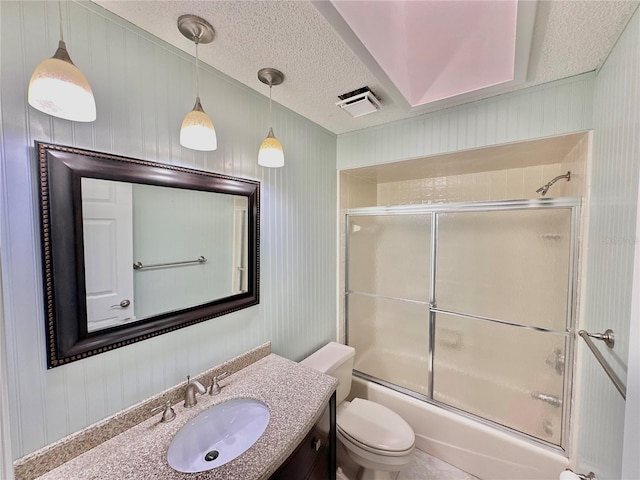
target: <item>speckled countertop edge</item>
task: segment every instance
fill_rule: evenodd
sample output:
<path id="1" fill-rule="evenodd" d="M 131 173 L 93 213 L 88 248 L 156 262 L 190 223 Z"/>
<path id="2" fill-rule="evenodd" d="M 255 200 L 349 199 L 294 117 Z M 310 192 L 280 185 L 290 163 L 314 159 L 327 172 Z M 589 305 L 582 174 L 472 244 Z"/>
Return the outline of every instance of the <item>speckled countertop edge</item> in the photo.
<path id="1" fill-rule="evenodd" d="M 155 407 L 162 404 L 164 398 L 169 399 L 174 406 L 184 400 L 185 382 L 181 383 L 83 429 L 46 446 L 19 459 L 14 462 L 14 473 L 16 480 L 32 480 L 67 462 L 123 432 L 139 424 L 152 416 L 150 410 Z M 237 356 L 210 369 L 193 378 L 208 386 L 213 375 L 218 375 L 224 372 L 232 374 L 271 354 L 271 342 L 266 343 Z"/>
<path id="2" fill-rule="evenodd" d="M 198 404 L 190 409 L 184 409 L 181 403 L 175 407 L 177 419 L 169 423 L 159 423 L 159 415 L 142 422 L 40 477 L 43 480 L 106 479 L 131 480 L 140 478 L 234 480 L 266 480 L 291 454 L 316 422 L 337 385 L 336 379 L 274 354 L 270 354 L 221 381 L 223 389 L 219 396 L 198 395 Z M 207 472 L 187 474 L 174 471 L 166 462 L 166 452 L 175 433 L 191 419 L 212 406 L 234 398 L 253 398 L 263 401 L 270 409 L 270 421 L 264 433 L 250 449 L 230 462 Z"/>

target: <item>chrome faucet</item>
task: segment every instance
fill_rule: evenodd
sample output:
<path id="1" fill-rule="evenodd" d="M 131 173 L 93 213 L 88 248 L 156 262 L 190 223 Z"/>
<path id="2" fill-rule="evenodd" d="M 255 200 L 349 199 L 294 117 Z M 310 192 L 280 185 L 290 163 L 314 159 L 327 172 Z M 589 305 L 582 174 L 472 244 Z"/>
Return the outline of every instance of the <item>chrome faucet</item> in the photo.
<path id="1" fill-rule="evenodd" d="M 190 376 L 187 376 L 187 386 L 185 391 L 185 395 L 184 408 L 191 408 L 197 404 L 196 396 L 196 392 L 202 394 L 206 393 L 206 389 L 199 381 L 195 380 L 190 380 Z"/>
<path id="2" fill-rule="evenodd" d="M 545 402 L 554 407 L 558 408 L 562 406 L 562 399 L 557 396 L 549 394 L 538 392 L 532 392 L 531 395 L 532 398 Z"/>

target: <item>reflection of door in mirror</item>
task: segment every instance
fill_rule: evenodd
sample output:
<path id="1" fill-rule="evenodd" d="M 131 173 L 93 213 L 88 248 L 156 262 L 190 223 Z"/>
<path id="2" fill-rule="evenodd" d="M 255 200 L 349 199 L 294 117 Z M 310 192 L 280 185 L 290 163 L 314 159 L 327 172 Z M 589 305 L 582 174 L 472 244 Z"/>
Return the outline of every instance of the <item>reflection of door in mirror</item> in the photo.
<path id="1" fill-rule="evenodd" d="M 89 178 L 81 178 L 81 184 L 83 211 L 83 233 L 84 237 L 87 320 L 87 328 L 89 332 L 127 323 L 135 320 L 134 312 L 134 302 L 133 273 L 131 267 L 133 261 L 132 234 L 132 185 L 121 182 L 112 182 Z"/>
<path id="2" fill-rule="evenodd" d="M 234 199 L 234 240 L 233 244 L 234 248 L 233 255 L 234 260 L 233 263 L 234 267 L 232 271 L 233 283 L 233 294 L 242 293 L 247 291 L 248 284 L 247 267 L 248 244 L 247 227 L 247 215 L 248 201 L 246 197 L 238 197 Z"/>

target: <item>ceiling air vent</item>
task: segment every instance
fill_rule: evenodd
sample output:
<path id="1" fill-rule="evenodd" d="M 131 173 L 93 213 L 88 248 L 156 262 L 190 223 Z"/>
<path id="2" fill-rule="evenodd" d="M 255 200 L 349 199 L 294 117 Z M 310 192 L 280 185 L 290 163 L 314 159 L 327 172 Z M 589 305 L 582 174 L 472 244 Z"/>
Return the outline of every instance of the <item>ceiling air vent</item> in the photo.
<path id="1" fill-rule="evenodd" d="M 375 96 L 368 87 L 364 87 L 338 96 L 342 100 L 335 104 L 353 117 L 358 117 L 375 112 L 380 108 L 380 104 Z"/>

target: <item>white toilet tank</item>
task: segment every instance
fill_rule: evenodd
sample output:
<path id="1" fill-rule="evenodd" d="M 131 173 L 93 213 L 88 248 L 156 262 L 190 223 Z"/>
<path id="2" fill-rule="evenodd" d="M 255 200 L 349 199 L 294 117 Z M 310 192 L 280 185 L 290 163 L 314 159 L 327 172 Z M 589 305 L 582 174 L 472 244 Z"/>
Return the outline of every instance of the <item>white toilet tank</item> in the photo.
<path id="1" fill-rule="evenodd" d="M 344 401 L 350 392 L 355 351 L 353 347 L 348 346 L 334 342 L 330 342 L 300 362 L 302 364 L 338 379 L 339 383 L 336 394 L 336 403 L 339 404 Z"/>

